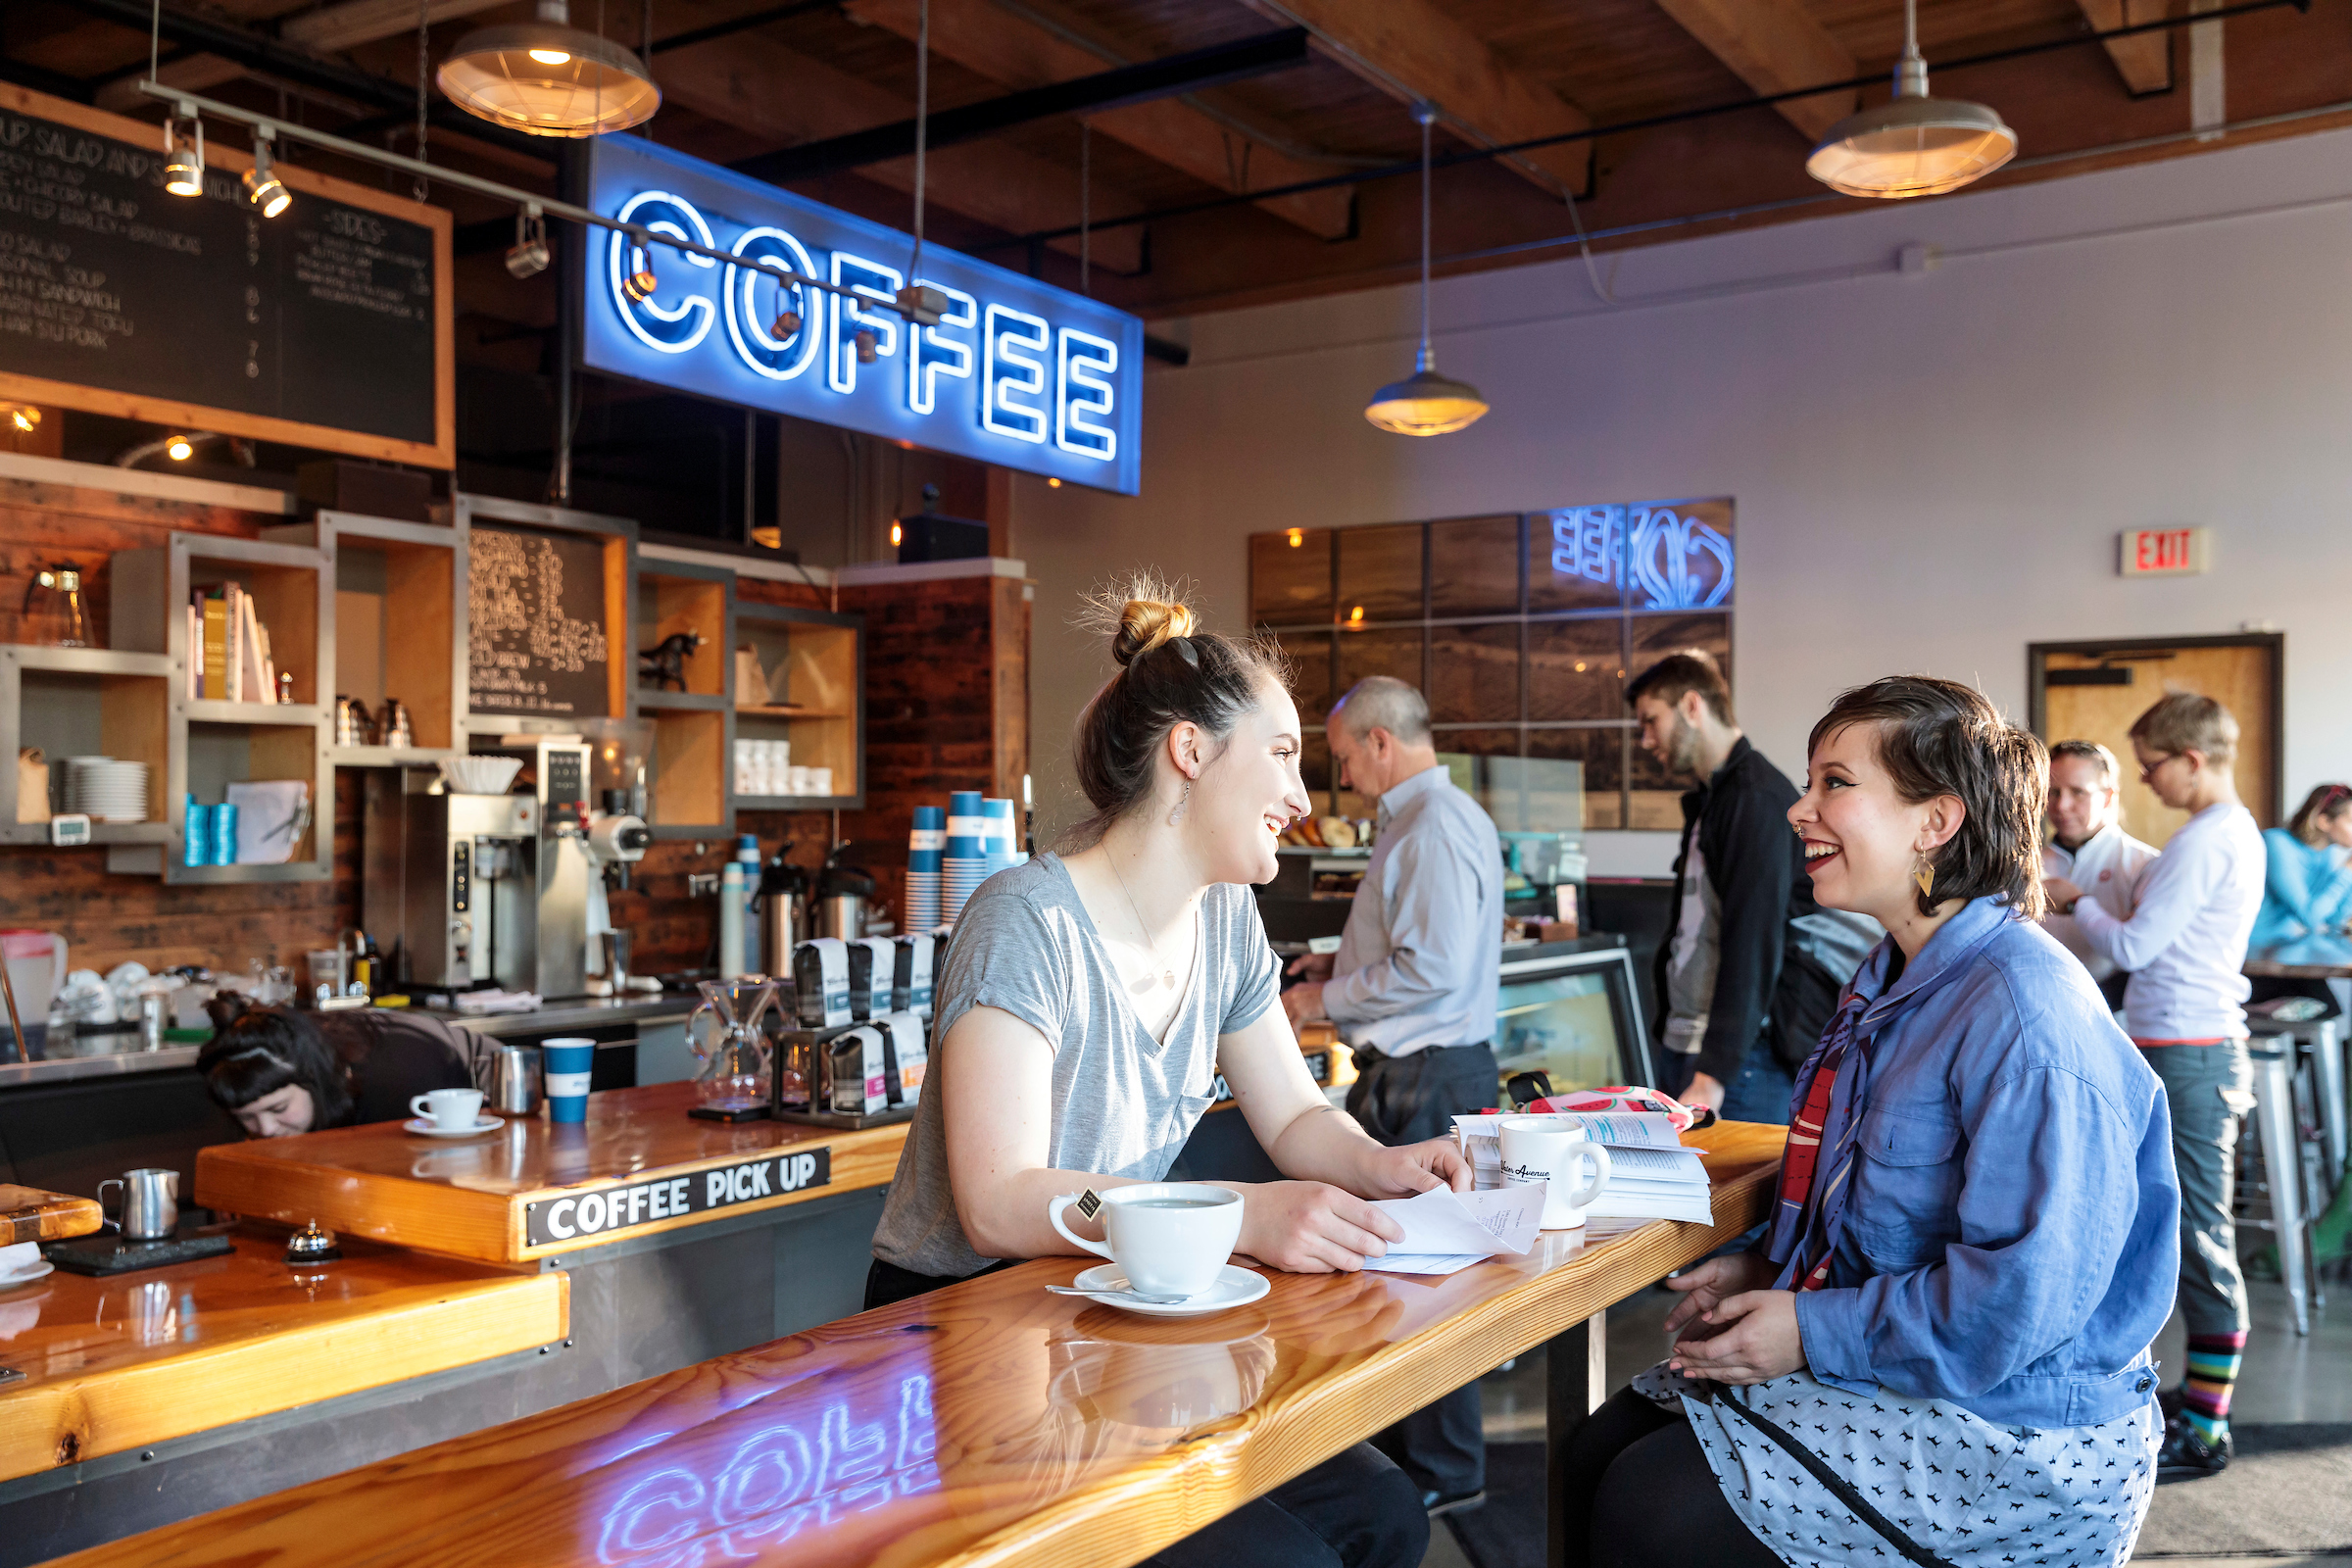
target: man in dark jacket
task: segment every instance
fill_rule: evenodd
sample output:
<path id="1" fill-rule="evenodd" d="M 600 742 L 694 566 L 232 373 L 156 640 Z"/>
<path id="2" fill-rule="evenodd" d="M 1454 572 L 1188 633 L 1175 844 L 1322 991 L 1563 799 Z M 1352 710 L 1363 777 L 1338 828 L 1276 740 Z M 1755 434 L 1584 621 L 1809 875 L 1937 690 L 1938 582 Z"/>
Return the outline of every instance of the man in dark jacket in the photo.
<path id="1" fill-rule="evenodd" d="M 1627 688 L 1644 749 L 1671 776 L 1697 781 L 1683 798 L 1685 828 L 1677 860 L 1674 913 L 1656 967 L 1663 1031 L 1665 1087 L 1736 1120 L 1786 1123 L 1795 1068 L 1809 1053 L 1835 1005 L 1837 993 L 1881 933 L 1875 921 L 1818 906 L 1802 867 L 1802 849 L 1786 816 L 1800 792 L 1745 739 L 1735 721 L 1728 685 L 1711 656 L 1690 649 L 1669 655 L 1641 673 Z"/>

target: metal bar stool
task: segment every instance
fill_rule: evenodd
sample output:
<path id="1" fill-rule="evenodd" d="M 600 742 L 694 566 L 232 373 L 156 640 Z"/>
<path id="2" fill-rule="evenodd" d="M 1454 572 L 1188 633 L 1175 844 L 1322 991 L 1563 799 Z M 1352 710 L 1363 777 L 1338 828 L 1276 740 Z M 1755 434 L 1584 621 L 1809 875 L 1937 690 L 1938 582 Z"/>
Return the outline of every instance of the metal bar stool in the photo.
<path id="1" fill-rule="evenodd" d="M 2302 1197 L 2302 1162 L 2294 1103 L 2293 1045 L 2288 1037 L 2273 1033 L 2249 1040 L 2258 1137 L 2270 1208 L 2268 1222 L 2249 1221 L 2274 1233 L 2298 1335 L 2309 1335 L 2310 1253 Z"/>

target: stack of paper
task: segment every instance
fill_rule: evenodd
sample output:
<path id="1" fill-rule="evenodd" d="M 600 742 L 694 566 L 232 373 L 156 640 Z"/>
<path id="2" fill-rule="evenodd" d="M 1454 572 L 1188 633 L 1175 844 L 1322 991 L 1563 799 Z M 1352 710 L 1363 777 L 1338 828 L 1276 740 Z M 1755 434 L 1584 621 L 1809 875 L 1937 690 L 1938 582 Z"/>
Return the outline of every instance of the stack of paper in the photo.
<path id="1" fill-rule="evenodd" d="M 1364 1260 L 1366 1269 L 1412 1274 L 1448 1274 L 1497 1253 L 1525 1254 L 1538 1236 L 1544 1189 L 1533 1185 L 1459 1194 L 1441 1187 L 1408 1200 L 1382 1200 L 1373 1204 L 1404 1229 L 1404 1238 L 1392 1244 L 1384 1256 Z"/>
<path id="2" fill-rule="evenodd" d="M 1607 1188 L 1587 1209 L 1589 1216 L 1610 1218 L 1676 1219 L 1711 1224 L 1711 1186 L 1699 1152 L 1685 1148 L 1666 1115 L 1637 1111 L 1528 1117 L 1585 1127 L 1591 1138 L 1609 1147 L 1613 1169 Z M 1501 1189 L 1499 1132 L 1501 1115 L 1455 1116 L 1456 1137 L 1471 1165 L 1478 1190 Z"/>

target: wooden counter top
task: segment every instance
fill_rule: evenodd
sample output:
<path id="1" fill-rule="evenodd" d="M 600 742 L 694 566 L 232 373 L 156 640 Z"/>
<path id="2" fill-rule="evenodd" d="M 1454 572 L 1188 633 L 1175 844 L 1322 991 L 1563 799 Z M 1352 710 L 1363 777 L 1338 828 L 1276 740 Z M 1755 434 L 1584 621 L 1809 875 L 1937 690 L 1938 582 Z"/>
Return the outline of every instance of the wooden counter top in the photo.
<path id="1" fill-rule="evenodd" d="M 679 1083 L 594 1094 L 584 1124 L 557 1125 L 538 1117 L 517 1118 L 474 1139 L 443 1140 L 411 1134 L 391 1122 L 206 1148 L 198 1157 L 194 1200 L 216 1209 L 298 1225 L 314 1217 L 340 1234 L 489 1262 L 521 1262 L 698 1224 L 723 1213 L 750 1212 L 887 1183 L 895 1171 L 906 1125 L 851 1132 L 764 1120 L 731 1124 L 692 1118 L 695 1086 Z M 614 1194 L 627 1208 L 617 1221 L 609 1212 Z"/>
<path id="2" fill-rule="evenodd" d="M 345 1241 L 342 1260 L 299 1271 L 283 1263 L 284 1232 L 246 1226 L 229 1254 L 102 1280 L 58 1270 L 33 1285 L 0 1293 L 0 1365 L 24 1375 L 0 1385 L 0 1481 L 15 1478 L 561 1341 L 568 1334 L 568 1275 L 495 1268 Z"/>
<path id="3" fill-rule="evenodd" d="M 1018 1564 L 1103 1568 L 1133 1563 L 1488 1369 L 1542 1343 L 1751 1226 L 1767 1212 L 1786 1129 L 1733 1123 L 1695 1136 L 1716 1177 L 1713 1226 L 1666 1223 L 1545 1234 L 1529 1254 L 1428 1281 L 1386 1274 L 1277 1275 L 1260 1302 L 1198 1320 L 1150 1320 L 1042 1292 L 1088 1260 L 1050 1258 L 60 1560 L 77 1567 L 440 1567 L 456 1557 L 515 1568 L 676 1568 L 696 1562 L 839 1568 Z"/>

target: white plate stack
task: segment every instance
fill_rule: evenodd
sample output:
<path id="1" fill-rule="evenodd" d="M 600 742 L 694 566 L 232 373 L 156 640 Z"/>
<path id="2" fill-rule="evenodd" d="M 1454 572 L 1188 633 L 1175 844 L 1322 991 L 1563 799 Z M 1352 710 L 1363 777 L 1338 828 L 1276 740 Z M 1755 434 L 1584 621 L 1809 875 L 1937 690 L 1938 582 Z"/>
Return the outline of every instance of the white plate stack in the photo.
<path id="1" fill-rule="evenodd" d="M 148 820 L 148 764 L 100 757 L 66 758 L 65 810 L 88 815 L 96 821 L 110 823 L 139 823 Z"/>

